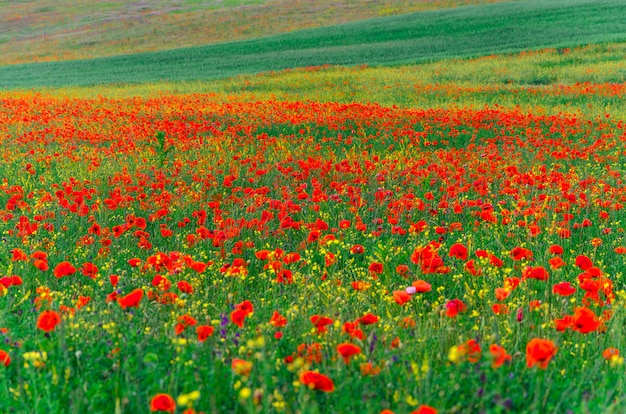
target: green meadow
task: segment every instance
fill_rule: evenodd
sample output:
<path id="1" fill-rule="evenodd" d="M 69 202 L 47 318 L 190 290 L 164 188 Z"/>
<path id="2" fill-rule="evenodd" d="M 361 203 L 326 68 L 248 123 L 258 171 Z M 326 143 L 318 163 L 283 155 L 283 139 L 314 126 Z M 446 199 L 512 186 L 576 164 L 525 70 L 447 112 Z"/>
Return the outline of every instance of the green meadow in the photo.
<path id="1" fill-rule="evenodd" d="M 602 1 L 559 0 L 555 1 L 525 1 L 457 8 L 373 19 L 255 39 L 207 46 L 69 62 L 49 62 L 25 65 L 11 65 L 0 68 L 0 88 L 58 87 L 62 86 L 152 82 L 162 80 L 174 81 L 223 78 L 241 74 L 329 64 L 334 65 L 399 65 L 453 58 L 466 58 L 484 55 L 546 48 L 568 47 L 593 43 L 602 43 L 626 40 L 626 22 L 622 18 L 623 4 L 618 0 Z"/>

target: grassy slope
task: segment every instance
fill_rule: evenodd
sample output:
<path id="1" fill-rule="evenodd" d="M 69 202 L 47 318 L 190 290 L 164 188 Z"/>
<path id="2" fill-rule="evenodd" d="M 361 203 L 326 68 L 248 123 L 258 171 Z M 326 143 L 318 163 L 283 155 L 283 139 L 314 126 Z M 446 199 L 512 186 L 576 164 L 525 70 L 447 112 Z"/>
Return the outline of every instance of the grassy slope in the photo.
<path id="1" fill-rule="evenodd" d="M 129 82 L 134 83 L 164 80 L 212 79 L 240 74 L 316 65 L 401 64 L 456 57 L 466 57 L 503 52 L 511 52 L 529 49 L 626 40 L 626 22 L 622 18 L 623 4 L 621 0 L 607 0 L 600 3 L 590 0 L 534 0 L 525 2 L 502 3 L 420 13 L 355 22 L 321 29 L 308 30 L 270 37 L 218 45 L 80 61 L 17 65 L 0 68 L 0 88 L 20 88 Z"/>
<path id="2" fill-rule="evenodd" d="M 546 49 L 542 51 L 479 57 L 474 59 L 454 59 L 422 64 L 391 67 L 332 67 L 312 70 L 300 69 L 239 76 L 212 81 L 162 82 L 127 85 L 103 85 L 95 87 L 74 87 L 57 89 L 54 93 L 63 96 L 93 97 L 98 96 L 122 97 L 204 93 L 216 94 L 215 99 L 229 99 L 235 94 L 238 100 L 262 101 L 269 100 L 332 102 L 375 102 L 385 106 L 418 107 L 428 108 L 433 107 L 468 106 L 481 107 L 488 103 L 495 103 L 504 107 L 521 107 L 533 111 L 580 113 L 592 117 L 608 112 L 621 119 L 626 119 L 626 86 L 622 86 L 626 75 L 626 60 L 619 58 L 626 54 L 626 43 L 592 45 L 569 49 Z M 598 93 L 581 93 L 585 84 L 599 88 Z"/>
<path id="3" fill-rule="evenodd" d="M 94 2 L 90 0 L 44 0 L 21 2 L 0 0 L 0 64 L 13 64 L 60 60 L 85 59 L 108 56 L 171 49 L 261 37 L 303 29 L 344 23 L 356 20 L 474 4 L 495 3 L 503 0 L 363 0 L 357 1 L 317 0 L 184 0 L 175 2 L 160 0 L 141 2 L 126 0 L 111 0 L 104 2 Z"/>

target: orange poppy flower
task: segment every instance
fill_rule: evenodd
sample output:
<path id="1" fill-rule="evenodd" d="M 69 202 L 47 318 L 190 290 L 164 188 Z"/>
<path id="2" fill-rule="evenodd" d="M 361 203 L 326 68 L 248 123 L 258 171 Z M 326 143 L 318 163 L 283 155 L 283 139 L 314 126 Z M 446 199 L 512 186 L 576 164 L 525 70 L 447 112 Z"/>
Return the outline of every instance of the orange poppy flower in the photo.
<path id="1" fill-rule="evenodd" d="M 471 339 L 458 346 L 458 350 L 459 354 L 463 356 L 463 358 L 472 363 L 475 363 L 479 361 L 482 355 L 482 350 L 479 343 L 475 339 Z"/>
<path id="2" fill-rule="evenodd" d="M 11 250 L 12 256 L 12 261 L 24 261 L 28 260 L 28 256 L 26 254 L 23 250 L 19 248 L 16 248 Z"/>
<path id="3" fill-rule="evenodd" d="M 167 394 L 162 393 L 154 396 L 150 403 L 150 411 L 153 412 L 161 411 L 164 412 L 174 413 L 176 409 L 176 405 L 175 401 L 171 396 Z"/>
<path id="4" fill-rule="evenodd" d="M 231 367 L 234 373 L 238 375 L 241 375 L 246 377 L 249 376 L 253 365 L 252 363 L 241 359 L 235 358 L 234 358 L 231 363 Z"/>
<path id="5" fill-rule="evenodd" d="M 49 265 L 47 261 L 45 260 L 40 259 L 36 259 L 33 263 L 33 264 L 38 270 L 45 271 L 49 270 Z"/>
<path id="6" fill-rule="evenodd" d="M 417 280 L 412 283 L 412 286 L 416 288 L 416 293 L 424 293 L 428 292 L 432 290 L 432 285 L 423 280 Z"/>
<path id="7" fill-rule="evenodd" d="M 397 291 L 393 291 L 393 297 L 396 303 L 402 306 L 403 305 L 409 301 L 410 301 L 411 297 L 406 291 L 402 290 L 395 290 Z"/>
<path id="8" fill-rule="evenodd" d="M 197 320 L 186 313 L 185 315 L 183 315 L 178 318 L 178 322 L 175 326 L 175 331 L 176 335 L 180 335 L 187 327 L 194 326 L 197 324 Z"/>
<path id="9" fill-rule="evenodd" d="M 59 314 L 55 311 L 51 310 L 45 310 L 40 313 L 37 323 L 37 328 L 46 332 L 50 332 L 54 330 L 57 325 L 61 322 L 61 318 Z"/>
<path id="10" fill-rule="evenodd" d="M 507 362 L 510 362 L 512 358 L 506 351 L 503 347 L 497 344 L 492 344 L 489 348 L 490 353 L 493 359 L 492 366 L 494 368 L 498 368 Z"/>
<path id="11" fill-rule="evenodd" d="M 554 345 L 553 341 L 539 338 L 532 338 L 526 346 L 526 359 L 528 368 L 538 365 L 542 369 L 546 368 L 551 360 L 556 354 L 558 348 Z"/>
<path id="12" fill-rule="evenodd" d="M 607 360 L 611 360 L 614 357 L 619 357 L 619 351 L 618 349 L 613 347 L 609 347 L 604 350 L 602 354 L 602 357 Z M 1 356 L 0 359 L 1 361 Z"/>
<path id="13" fill-rule="evenodd" d="M 274 312 L 270 320 L 270 324 L 275 327 L 284 327 L 287 323 L 287 318 L 282 315 L 277 311 L 274 311 Z"/>
<path id="14" fill-rule="evenodd" d="M 494 292 L 497 301 L 503 301 L 508 298 L 511 292 L 510 289 L 506 288 L 495 288 Z"/>
<path id="15" fill-rule="evenodd" d="M 551 268 L 553 269 L 557 269 L 564 266 L 566 264 L 561 257 L 557 256 L 548 260 L 548 262 Z"/>
<path id="16" fill-rule="evenodd" d="M 325 375 L 316 372 L 310 371 L 304 371 L 300 376 L 300 382 L 311 389 L 318 390 L 325 392 L 330 392 L 334 391 L 335 387 L 333 382 L 330 378 Z"/>
<path id="17" fill-rule="evenodd" d="M 353 281 L 355 282 L 351 282 L 351 285 L 354 290 L 359 291 L 363 291 L 369 289 L 369 288 L 371 285 L 370 283 L 362 281 Z"/>

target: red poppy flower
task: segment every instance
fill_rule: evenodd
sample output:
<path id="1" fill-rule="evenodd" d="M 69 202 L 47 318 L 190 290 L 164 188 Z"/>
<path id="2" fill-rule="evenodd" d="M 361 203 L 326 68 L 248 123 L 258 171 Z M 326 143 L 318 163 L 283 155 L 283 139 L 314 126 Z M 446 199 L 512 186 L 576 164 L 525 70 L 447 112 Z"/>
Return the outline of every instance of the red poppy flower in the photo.
<path id="1" fill-rule="evenodd" d="M 325 375 L 315 372 L 306 370 L 300 376 L 300 382 L 304 385 L 310 388 L 315 390 L 319 390 L 325 392 L 330 392 L 334 391 L 335 387 L 333 382 L 330 378 Z"/>
<path id="2" fill-rule="evenodd" d="M 449 252 L 449 257 L 452 257 L 457 258 L 461 260 L 466 261 L 468 257 L 468 250 L 464 245 L 457 243 L 453 245 L 452 245 Z"/>
<path id="3" fill-rule="evenodd" d="M 159 290 L 164 292 L 165 291 L 169 290 L 171 286 L 171 282 L 166 278 L 161 275 L 157 274 L 153 278 L 151 282 L 151 285 L 155 287 Z"/>
<path id="4" fill-rule="evenodd" d="M 601 326 L 602 322 L 595 314 L 591 309 L 584 307 L 577 307 L 572 319 L 572 324 L 571 326 L 572 330 L 580 332 L 584 334 L 592 332 L 597 330 Z"/>
<path id="5" fill-rule="evenodd" d="M 375 275 L 381 274 L 382 273 L 384 268 L 382 263 L 376 262 L 374 262 L 370 264 L 369 268 L 369 272 Z"/>
<path id="6" fill-rule="evenodd" d="M 175 326 L 175 331 L 176 335 L 178 335 L 184 331 L 187 327 L 194 326 L 197 324 L 197 320 L 186 313 L 185 315 L 183 315 L 178 318 L 178 322 Z"/>
<path id="7" fill-rule="evenodd" d="M 528 249 L 523 248 L 519 247 L 516 247 L 511 250 L 510 254 L 513 259 L 514 260 L 518 261 L 524 259 L 528 260 L 532 260 L 533 256 L 532 252 Z"/>
<path id="8" fill-rule="evenodd" d="M 592 262 L 591 259 L 586 256 L 582 255 L 580 255 L 576 257 L 575 262 L 576 266 L 577 266 L 584 271 L 594 266 Z"/>
<path id="9" fill-rule="evenodd" d="M 33 264 L 38 270 L 45 271 L 49 270 L 49 265 L 47 261 L 40 259 L 36 259 L 33 263 Z"/>
<path id="10" fill-rule="evenodd" d="M 277 311 L 274 311 L 274 312 L 270 320 L 270 324 L 275 327 L 284 327 L 287 323 L 287 318 L 282 315 Z"/>
<path id="11" fill-rule="evenodd" d="M 19 248 L 16 248 L 11 250 L 12 257 L 11 260 L 14 261 L 26 261 L 28 260 L 28 256 L 26 254 L 23 250 Z"/>
<path id="12" fill-rule="evenodd" d="M 526 358 L 528 368 L 538 365 L 542 370 L 546 368 L 551 360 L 556 354 L 558 348 L 554 344 L 551 340 L 537 338 L 533 338 L 528 343 L 526 349 Z"/>
<path id="13" fill-rule="evenodd" d="M 92 263 L 88 262 L 87 262 L 85 263 L 84 263 L 81 269 L 82 274 L 87 277 L 94 279 L 96 276 L 98 272 L 98 267 Z"/>
<path id="14" fill-rule="evenodd" d="M 561 296 L 569 296 L 575 293 L 576 292 L 576 288 L 572 286 L 570 282 L 562 282 L 557 284 L 553 285 L 553 290 L 552 288 L 553 293 L 557 294 Z"/>
<path id="15" fill-rule="evenodd" d="M 362 245 L 358 244 L 351 247 L 350 252 L 352 254 L 363 254 L 364 252 L 364 248 Z"/>
<path id="16" fill-rule="evenodd" d="M 75 273 L 76 269 L 72 264 L 66 261 L 60 263 L 55 267 L 54 272 L 54 276 L 58 278 L 71 275 Z"/>
<path id="17" fill-rule="evenodd" d="M 497 303 L 492 305 L 492 312 L 497 315 L 505 315 L 509 313 L 509 309 L 507 305 L 505 304 Z"/>
<path id="18" fill-rule="evenodd" d="M 190 284 L 186 281 L 179 281 L 177 284 L 177 288 L 182 292 L 184 293 L 191 294 L 195 291 L 194 290 L 191 284 Z"/>
<path id="19" fill-rule="evenodd" d="M 430 406 L 426 405 L 420 405 L 417 410 L 412 411 L 410 414 L 437 414 L 438 412 L 436 409 Z"/>
<path id="20" fill-rule="evenodd" d="M 451 318 L 456 317 L 458 314 L 466 311 L 467 307 L 461 300 L 457 299 L 452 299 L 454 300 L 451 300 L 445 305 L 446 309 L 446 316 L 450 317 Z"/>
<path id="21" fill-rule="evenodd" d="M 406 265 L 401 265 L 403 264 L 396 266 L 396 273 L 406 278 L 406 276 L 410 271 L 409 267 Z"/>
<path id="22" fill-rule="evenodd" d="M 0 350 L 0 364 L 4 365 L 5 367 L 10 365 L 11 360 L 10 356 L 6 351 L 2 350 Z"/>
<path id="23" fill-rule="evenodd" d="M 498 368 L 507 362 L 510 362 L 512 358 L 506 351 L 503 347 L 497 344 L 492 344 L 489 348 L 490 353 L 493 359 L 492 366 L 494 368 Z"/>
<path id="24" fill-rule="evenodd" d="M 110 282 L 113 287 L 116 287 L 119 282 L 119 276 L 114 274 L 109 276 L 109 280 Z"/>
<path id="25" fill-rule="evenodd" d="M 40 313 L 37 322 L 37 328 L 46 332 L 50 332 L 54 330 L 57 325 L 61 322 L 61 318 L 59 314 L 55 311 L 51 310 L 45 310 Z"/>
<path id="26" fill-rule="evenodd" d="M 371 313 L 367 313 L 367 314 L 359 318 L 358 321 L 361 325 L 369 325 L 377 323 L 379 321 L 379 317 Z"/>
<path id="27" fill-rule="evenodd" d="M 310 319 L 311 321 L 317 329 L 318 333 L 321 333 L 326 332 L 327 329 L 326 326 L 334 322 L 333 321 L 332 319 L 324 316 L 317 315 L 313 315 Z"/>
<path id="28" fill-rule="evenodd" d="M 230 318 L 231 322 L 238 326 L 239 328 L 243 328 L 245 319 L 248 316 L 248 312 L 244 310 L 240 309 L 235 309 L 232 313 L 231 311 Z"/>
<path id="29" fill-rule="evenodd" d="M 560 245 L 552 245 L 551 247 L 550 245 L 549 251 L 550 253 L 555 255 L 559 255 L 563 254 L 564 250 Z"/>
<path id="30" fill-rule="evenodd" d="M 247 300 L 235 305 L 235 309 L 243 311 L 246 315 L 247 316 L 254 312 L 254 307 L 252 303 L 248 300 Z"/>
<path id="31" fill-rule="evenodd" d="M 150 411 L 153 412 L 161 411 L 164 412 L 174 413 L 176 409 L 176 405 L 175 401 L 171 396 L 167 394 L 162 393 L 156 395 L 151 399 L 150 406 Z"/>
<path id="32" fill-rule="evenodd" d="M 572 326 L 573 318 L 571 315 L 566 315 L 566 316 L 560 319 L 555 319 L 554 321 L 556 330 L 560 332 L 562 332 L 568 329 Z"/>
<path id="33" fill-rule="evenodd" d="M 337 350 L 339 354 L 343 357 L 345 363 L 349 365 L 350 359 L 352 356 L 357 355 L 361 353 L 361 349 L 356 345 L 349 343 L 344 343 L 337 346 Z"/>
<path id="34" fill-rule="evenodd" d="M 123 310 L 129 307 L 138 307 L 144 293 L 141 288 L 137 288 L 128 294 L 124 296 L 117 299 L 118 303 Z"/>
<path id="35" fill-rule="evenodd" d="M 208 337 L 212 336 L 212 335 L 214 331 L 214 327 L 206 325 L 201 325 L 197 327 L 196 328 L 196 332 L 198 339 L 200 342 L 204 342 Z"/>
<path id="36" fill-rule="evenodd" d="M 536 267 L 526 267 L 523 272 L 523 278 L 526 279 L 531 278 L 529 279 L 534 279 L 542 281 L 544 281 L 548 280 L 549 276 L 549 275 L 546 269 L 540 266 Z"/>

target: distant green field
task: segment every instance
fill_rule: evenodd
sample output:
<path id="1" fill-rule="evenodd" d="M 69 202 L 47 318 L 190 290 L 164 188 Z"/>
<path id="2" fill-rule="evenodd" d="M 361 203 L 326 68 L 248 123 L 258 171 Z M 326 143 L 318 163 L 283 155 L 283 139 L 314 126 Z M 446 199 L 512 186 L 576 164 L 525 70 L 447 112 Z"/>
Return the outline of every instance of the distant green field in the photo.
<path id="1" fill-rule="evenodd" d="M 90 0 L 53 0 L 19 1 L 0 0 L 0 65 L 98 58 L 117 55 L 150 52 L 243 40 L 372 18 L 471 5 L 501 2 L 506 0 L 385 0 L 365 1 L 343 0 L 199 0 L 180 1 L 152 0 L 148 2 L 139 2 L 132 0 L 108 0 L 104 3 Z"/>
<path id="2" fill-rule="evenodd" d="M 626 40 L 626 21 L 623 17 L 624 5 L 622 0 L 593 1 L 589 0 L 535 0 L 531 1 L 473 6 L 381 18 L 245 41 L 216 45 L 78 61 L 54 62 L 0 67 L 0 88 L 6 89 L 90 85 L 114 83 L 138 83 L 165 80 L 193 80 L 214 79 L 241 74 L 329 64 L 334 65 L 390 65 L 414 63 L 450 58 L 459 58 L 550 47 L 563 47 Z"/>

